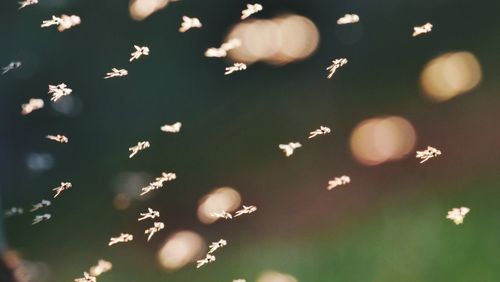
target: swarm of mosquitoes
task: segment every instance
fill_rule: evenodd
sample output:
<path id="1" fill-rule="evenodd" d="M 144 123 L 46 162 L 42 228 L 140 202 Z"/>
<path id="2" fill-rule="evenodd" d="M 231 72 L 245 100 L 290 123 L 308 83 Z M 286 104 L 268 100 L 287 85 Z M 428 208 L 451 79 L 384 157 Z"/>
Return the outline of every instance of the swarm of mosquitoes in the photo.
<path id="1" fill-rule="evenodd" d="M 76 15 L 64 15 L 58 16 L 53 16 L 49 19 L 42 22 L 42 28 L 54 26 L 61 32 L 74 27 L 81 23 L 80 17 Z M 77 282 L 95 282 L 98 276 L 112 269 L 111 261 L 99 260 L 97 265 L 84 272 L 84 276 L 73 280 Z M 242 45 L 241 39 L 234 38 L 224 43 L 218 48 L 209 48 L 205 53 L 205 57 L 225 57 L 228 51 Z M 176 174 L 172 172 L 163 172 L 161 176 L 157 178 L 146 187 L 141 188 L 141 196 L 145 194 L 163 187 L 165 182 L 176 180 Z M 211 244 L 205 257 L 196 262 L 197 268 L 213 262 L 217 259 L 213 254 L 217 250 L 227 245 L 227 240 L 221 239 Z M 51 96 L 50 100 L 54 103 L 65 96 L 72 94 L 72 90 L 64 82 L 57 85 L 48 85 L 48 92 Z M 224 210 L 212 213 L 211 216 L 224 219 L 232 219 L 245 214 L 250 214 L 256 211 L 258 207 L 251 205 L 247 206 L 243 205 L 234 215 Z M 202 23 L 198 18 L 194 17 L 183 16 L 179 32 L 183 33 L 195 28 L 202 28 Z M 21 115 L 27 115 L 44 107 L 43 99 L 31 98 L 27 103 L 22 105 Z M 416 152 L 416 157 L 422 163 L 441 155 L 441 151 L 429 145 L 426 149 Z M 470 209 L 466 207 L 461 207 L 450 210 L 446 217 L 458 225 L 463 223 L 464 218 Z M 347 58 L 338 58 L 333 60 L 327 68 L 327 79 L 331 79 L 336 71 L 348 63 Z M 337 187 L 347 185 L 352 181 L 346 174 L 329 180 L 326 189 L 330 191 Z M 129 62 L 135 61 L 150 54 L 150 49 L 146 46 L 134 45 Z M 262 4 L 246 4 L 246 8 L 241 11 L 241 20 L 244 20 L 263 10 Z M 302 143 L 294 141 L 277 146 L 282 150 L 286 157 L 291 157 L 297 149 L 302 147 Z M 164 222 L 154 221 L 152 226 L 144 230 L 148 242 L 157 233 L 165 228 Z M 129 159 L 151 146 L 149 141 L 141 141 L 129 148 Z M 337 20 L 337 25 L 354 24 L 360 21 L 360 17 L 355 14 L 346 14 Z M 111 237 L 108 246 L 132 241 L 134 236 L 128 233 L 120 233 L 119 237 Z M 414 26 L 412 36 L 414 37 L 431 32 L 433 25 L 428 22 L 420 26 Z M 127 70 L 113 67 L 111 71 L 106 73 L 104 79 L 123 77 L 129 75 Z M 226 67 L 224 75 L 246 70 L 248 65 L 240 62 L 236 62 L 231 66 Z M 332 130 L 328 127 L 322 125 L 317 129 L 311 131 L 307 139 L 311 139 L 318 136 L 330 134 Z M 148 212 L 140 213 L 138 221 L 159 218 L 160 212 L 148 207 Z M 169 133 L 179 133 L 181 128 L 181 121 L 176 123 L 163 125 L 159 130 Z M 71 182 L 61 182 L 59 186 L 52 189 L 55 193 L 54 199 L 71 188 Z M 2 75 L 22 67 L 22 62 L 14 61 L 2 68 Z M 70 142 L 66 136 L 58 134 L 45 136 L 49 140 L 63 144 Z M 5 212 L 5 218 L 25 213 L 22 207 L 12 207 Z M 34 204 L 30 212 L 48 208 L 52 203 L 44 199 L 38 203 Z M 50 220 L 51 214 L 45 213 L 34 216 L 33 225 Z M 37 4 L 39 0 L 26 0 L 19 2 L 21 9 Z M 245 279 L 237 279 L 232 282 L 245 282 Z"/>

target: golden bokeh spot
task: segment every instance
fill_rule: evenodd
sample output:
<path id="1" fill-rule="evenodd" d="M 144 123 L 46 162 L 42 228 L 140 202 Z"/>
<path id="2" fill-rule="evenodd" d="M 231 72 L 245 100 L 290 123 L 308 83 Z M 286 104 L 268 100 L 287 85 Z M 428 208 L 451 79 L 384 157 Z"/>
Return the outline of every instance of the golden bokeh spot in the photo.
<path id="1" fill-rule="evenodd" d="M 420 80 L 425 95 L 431 100 L 437 102 L 445 101 L 471 90 L 478 85 L 482 77 L 482 73 L 480 63 L 474 55 L 468 52 L 456 52 L 454 53 L 447 53 L 433 59 L 427 63 L 422 72 Z"/>
<path id="2" fill-rule="evenodd" d="M 173 1 L 167 0 L 131 0 L 129 3 L 129 11 L 131 18 L 137 21 L 141 21 L 145 19 L 155 12 L 162 9 L 166 7 L 168 3 Z"/>
<path id="3" fill-rule="evenodd" d="M 317 28 L 313 22 L 307 18 L 299 15 L 287 14 L 268 20 L 251 20 L 239 23 L 233 27 L 227 36 L 226 40 L 237 38 L 242 41 L 242 46 L 229 51 L 229 56 L 232 60 L 249 64 L 259 61 L 264 61 L 271 64 L 284 64 L 307 58 L 316 50 L 319 43 L 319 33 Z"/>
<path id="4" fill-rule="evenodd" d="M 273 270 L 269 270 L 264 272 L 257 278 L 257 282 L 299 282 L 296 278 L 289 274 L 283 273 Z"/>
<path id="5" fill-rule="evenodd" d="M 179 269 L 187 264 L 195 261 L 201 257 L 206 250 L 206 243 L 202 237 L 196 233 L 191 231 L 179 231 L 170 236 L 158 252 L 158 260 L 162 267 L 169 270 Z"/>
<path id="6" fill-rule="evenodd" d="M 390 117 L 376 118 L 367 119 L 356 126 L 351 135 L 350 143 L 351 151 L 357 161 L 365 165 L 375 165 L 390 161 L 397 160 L 402 158 L 415 148 L 416 140 L 416 133 L 410 122 L 403 118 L 395 116 Z"/>
<path id="7" fill-rule="evenodd" d="M 234 211 L 240 206 L 241 202 L 241 197 L 238 191 L 232 188 L 228 187 L 223 187 L 216 189 L 211 192 L 203 197 L 199 202 L 198 210 L 197 211 L 197 215 L 200 221 L 206 224 L 214 223 L 218 218 L 213 216 L 213 213 L 219 213 L 223 211 L 230 212 Z"/>
<path id="8" fill-rule="evenodd" d="M 112 203 L 114 208 L 118 210 L 125 210 L 129 208 L 130 207 L 131 199 L 127 194 L 123 193 L 119 193 L 113 198 L 113 202 Z"/>

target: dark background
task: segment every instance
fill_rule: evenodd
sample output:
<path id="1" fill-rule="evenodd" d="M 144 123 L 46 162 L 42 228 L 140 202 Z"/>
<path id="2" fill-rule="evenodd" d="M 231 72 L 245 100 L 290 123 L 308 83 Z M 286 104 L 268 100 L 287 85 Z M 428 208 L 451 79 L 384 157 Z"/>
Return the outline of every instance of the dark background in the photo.
<path id="1" fill-rule="evenodd" d="M 51 189 L 64 180 L 74 184 L 46 210 L 54 216 L 50 221 L 31 227 L 32 213 L 5 219 L 4 230 L 9 246 L 28 260 L 45 264 L 48 281 L 71 281 L 102 257 L 114 263 L 112 271 L 99 277 L 98 281 L 229 281 L 240 277 L 252 282 L 264 270 L 273 269 L 291 274 L 301 281 L 500 281 L 500 219 L 499 198 L 500 170 L 499 95 L 498 91 L 500 26 L 498 1 L 416 1 L 385 0 L 379 1 L 259 1 L 265 8 L 255 18 L 269 18 L 285 12 L 300 14 L 315 22 L 320 32 L 320 47 L 309 59 L 280 67 L 259 63 L 250 66 L 246 71 L 228 76 L 221 75 L 228 60 L 206 59 L 203 54 L 207 47 L 218 46 L 238 19 L 245 2 L 231 0 L 179 1 L 137 23 L 128 16 L 128 1 L 40 0 L 40 4 L 17 11 L 17 1 L 0 2 L 0 66 L 19 60 L 24 66 L 0 77 L 0 158 L 2 207 L 22 206 L 26 209 L 43 198 L 51 198 Z M 444 155 L 420 166 L 412 154 L 400 161 L 369 167 L 357 163 L 350 154 L 349 133 L 361 120 L 382 115 L 399 115 L 411 121 L 418 134 L 417 148 L 438 143 Z M 469 51 L 478 58 L 483 74 L 481 84 L 467 94 L 443 103 L 431 103 L 422 96 L 418 78 L 424 65 L 432 58 L 449 51 Z M 217 262 L 197 270 L 193 264 L 175 272 L 167 272 L 158 265 L 156 253 L 168 235 L 183 228 L 197 231 L 208 243 L 224 237 L 229 243 L 217 256 Z M 232 186 L 242 194 L 244 203 L 257 205 L 258 212 L 235 221 L 203 225 L 195 217 L 199 198 L 219 186 Z M 152 180 L 163 171 L 175 171 L 178 178 L 146 201 L 136 201 L 124 212 L 112 207 L 115 178 L 123 172 L 146 172 Z M 167 227 L 147 244 L 142 239 L 143 228 L 134 218 L 148 206 L 159 209 Z M 349 11 L 360 15 L 362 35 L 358 41 L 345 45 L 336 36 L 336 19 Z M 48 100 L 47 85 L 64 82 L 73 89 L 74 110 L 68 115 L 56 111 Z M 306 133 L 322 124 L 330 126 L 334 133 L 315 139 L 286 159 L 277 144 L 306 139 Z M 83 24 L 60 34 L 54 28 L 40 29 L 40 21 L 63 13 L 80 15 Z M 32 154 L 51 154 L 54 166 L 37 172 L 27 167 L 27 159 Z M 181 15 L 199 16 L 205 27 L 182 34 L 178 32 Z M 327 194 L 324 188 L 329 178 L 348 173 L 353 181 L 349 186 Z M 460 206 L 472 208 L 463 225 L 457 226 L 445 218 L 447 210 Z M 21 117 L 20 106 L 32 97 L 45 98 L 46 108 Z M 133 242 L 111 248 L 106 245 L 110 237 L 122 232 L 138 234 Z M 150 46 L 151 54 L 130 65 L 127 60 L 134 44 Z M 335 58 L 348 57 L 350 62 L 327 81 L 325 67 Z M 128 160 L 128 148 L 141 140 L 150 140 L 151 148 Z M 413 26 L 432 21 L 434 31 L 415 40 L 411 35 Z M 102 76 L 113 67 L 129 69 L 128 77 L 103 81 Z M 182 131 L 176 135 L 161 133 L 159 126 L 182 120 Z M 60 133 L 70 137 L 70 144 L 62 145 L 45 140 L 44 135 Z"/>

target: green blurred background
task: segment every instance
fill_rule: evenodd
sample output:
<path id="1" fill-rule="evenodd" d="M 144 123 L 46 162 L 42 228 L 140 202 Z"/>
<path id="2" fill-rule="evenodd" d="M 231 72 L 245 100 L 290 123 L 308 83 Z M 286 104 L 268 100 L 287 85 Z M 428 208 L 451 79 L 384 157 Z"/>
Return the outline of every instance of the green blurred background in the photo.
<path id="1" fill-rule="evenodd" d="M 229 60 L 204 58 L 206 48 L 220 45 L 228 31 L 237 22 L 246 2 L 232 0 L 184 1 L 175 2 L 141 22 L 130 19 L 127 0 L 40 0 L 40 4 L 17 11 L 17 1 L 0 2 L 0 66 L 19 60 L 23 66 L 0 77 L 0 152 L 2 209 L 22 205 L 25 209 L 44 198 L 51 198 L 51 189 L 63 181 L 71 181 L 74 185 L 44 211 L 52 214 L 50 221 L 32 226 L 30 213 L 5 219 L 3 229 L 10 247 L 27 260 L 37 263 L 42 270 L 37 281 L 71 281 L 102 258 L 113 262 L 113 270 L 99 277 L 97 281 L 229 281 L 241 277 L 254 282 L 262 272 L 270 269 L 290 274 L 300 281 L 500 281 L 500 194 L 499 69 L 500 25 L 498 1 L 417 0 L 261 1 L 265 9 L 254 18 L 270 18 L 285 12 L 308 17 L 319 29 L 320 43 L 316 52 L 308 59 L 283 66 L 254 63 L 246 71 L 227 76 L 221 75 Z M 412 153 L 400 161 L 370 167 L 359 164 L 351 155 L 348 142 L 353 128 L 364 119 L 385 115 L 398 115 L 410 120 L 417 132 L 417 149 L 435 144 L 444 154 L 420 166 Z M 443 103 L 432 103 L 423 96 L 418 78 L 425 64 L 434 57 L 450 51 L 469 51 L 477 57 L 482 69 L 482 82 L 472 91 Z M 157 251 L 171 233 L 186 229 L 198 232 L 208 243 L 225 237 L 229 244 L 217 254 L 217 261 L 198 270 L 193 263 L 177 271 L 165 271 L 157 261 Z M 196 215 L 199 198 L 221 185 L 233 187 L 241 193 L 244 204 L 255 204 L 259 210 L 252 215 L 208 225 L 199 222 Z M 125 173 L 145 173 L 149 182 L 164 171 L 175 171 L 178 178 L 144 201 L 134 200 L 126 211 L 114 209 L 112 202 L 120 188 L 116 180 Z M 147 244 L 143 236 L 143 224 L 136 223 L 137 214 L 149 207 L 159 210 L 167 227 Z M 313 139 L 287 159 L 277 145 L 301 139 L 320 124 L 332 127 L 332 134 Z M 63 13 L 80 15 L 83 24 L 63 33 L 39 27 L 41 21 Z M 47 84 L 67 83 L 74 91 L 68 106 L 59 109 L 48 103 Z M 447 210 L 460 206 L 472 208 L 463 225 L 457 226 L 445 218 Z M 204 23 L 203 29 L 178 33 L 181 15 L 197 16 Z M 32 97 L 45 98 L 46 108 L 21 117 L 20 106 Z M 328 192 L 324 189 L 328 180 L 343 173 L 352 177 L 351 185 Z M 346 57 L 350 62 L 327 81 L 325 68 L 333 58 Z M 150 46 L 151 54 L 130 65 L 127 60 L 134 44 Z M 346 13 L 357 13 L 361 19 L 357 27 L 338 27 L 335 20 Z M 130 243 L 108 247 L 108 239 L 122 232 L 132 232 L 136 238 Z M 150 140 L 151 148 L 128 160 L 128 148 L 141 140 Z M 416 39 L 411 37 L 412 27 L 431 21 L 434 31 Z M 111 67 L 126 68 L 130 74 L 124 78 L 102 80 Z M 61 145 L 44 140 L 44 135 L 61 133 L 69 137 L 70 144 Z M 164 134 L 159 127 L 180 120 L 183 124 L 180 134 Z M 338 39 L 353 33 L 357 34 L 355 40 Z"/>

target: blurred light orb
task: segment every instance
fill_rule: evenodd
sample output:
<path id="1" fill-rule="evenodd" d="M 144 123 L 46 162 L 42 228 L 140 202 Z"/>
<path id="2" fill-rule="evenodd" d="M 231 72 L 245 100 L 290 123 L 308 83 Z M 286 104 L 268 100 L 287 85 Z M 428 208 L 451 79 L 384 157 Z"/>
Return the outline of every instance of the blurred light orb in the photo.
<path id="1" fill-rule="evenodd" d="M 481 65 L 475 56 L 468 52 L 456 52 L 452 53 L 447 53 L 433 59 L 425 65 L 421 75 L 420 80 L 425 95 L 431 100 L 437 102 L 443 102 L 471 90 L 478 85 L 482 77 Z"/>
<path id="2" fill-rule="evenodd" d="M 264 272 L 257 278 L 257 282 L 298 282 L 298 280 L 294 277 L 290 275 L 285 273 L 281 273 L 277 271 L 271 270 L 269 270 Z"/>
<path id="3" fill-rule="evenodd" d="M 29 153 L 26 158 L 25 161 L 27 168 L 32 171 L 46 171 L 52 169 L 55 164 L 55 160 L 53 156 L 49 153 Z"/>
<path id="4" fill-rule="evenodd" d="M 147 186 L 151 179 L 151 175 L 145 172 L 131 172 L 125 171 L 119 173 L 115 175 L 111 181 L 111 186 L 115 193 L 115 196 L 113 200 L 113 205 L 115 209 L 122 210 L 127 209 L 131 201 L 136 200 L 146 200 L 151 197 L 151 193 L 140 197 L 141 188 Z"/>
<path id="5" fill-rule="evenodd" d="M 114 208 L 118 210 L 125 210 L 129 208 L 130 207 L 131 199 L 129 195 L 125 193 L 119 193 L 113 198 L 113 202 L 112 203 Z"/>
<path id="6" fill-rule="evenodd" d="M 25 260 L 21 260 L 19 264 L 15 267 L 13 272 L 16 279 L 16 281 L 27 282 L 42 282 L 49 281 L 50 276 L 50 272 L 48 267 L 45 263 L 41 262 L 33 262 Z"/>
<path id="7" fill-rule="evenodd" d="M 56 103 L 51 103 L 51 107 L 58 113 L 64 115 L 72 116 L 76 116 L 80 114 L 82 110 L 83 104 L 82 106 L 82 101 L 74 95 L 70 95 L 65 97 Z"/>
<path id="8" fill-rule="evenodd" d="M 169 237 L 158 253 L 158 259 L 160 263 L 165 269 L 172 270 L 178 269 L 191 262 L 195 261 L 201 257 L 206 250 L 206 244 L 203 238 L 199 235 L 191 231 L 179 231 Z"/>
<path id="9" fill-rule="evenodd" d="M 415 130 L 409 121 L 401 117 L 391 116 L 392 117 L 375 118 L 367 119 L 356 126 L 351 135 L 350 142 L 351 151 L 356 160 L 362 164 L 367 165 L 377 165 L 389 161 L 397 160 L 402 158 L 414 149 L 416 142 L 416 134 Z"/>
<path id="10" fill-rule="evenodd" d="M 212 216 L 212 213 L 225 211 L 227 212 L 231 212 L 235 210 L 240 206 L 241 202 L 241 197 L 238 191 L 232 188 L 228 187 L 223 187 L 216 189 L 211 192 L 200 199 L 197 213 L 198 219 L 205 224 L 209 224 L 215 222 L 219 218 Z"/>
<path id="11" fill-rule="evenodd" d="M 168 5 L 169 2 L 174 2 L 174 0 L 131 0 L 129 3 L 129 12 L 132 19 L 137 21 L 141 21 L 145 19 L 155 12 L 164 8 Z"/>
<path id="12" fill-rule="evenodd" d="M 21 262 L 21 258 L 18 253 L 18 252 L 12 250 L 9 250 L 5 251 L 2 258 L 4 262 L 7 267 L 13 269 L 17 267 Z"/>
<path id="13" fill-rule="evenodd" d="M 270 20 L 265 20 L 255 19 L 239 23 L 233 27 L 227 36 L 226 40 L 237 38 L 242 41 L 242 46 L 229 51 L 229 57 L 234 61 L 246 63 L 253 63 L 259 61 L 264 61 L 271 64 L 280 65 L 307 58 L 316 50 L 319 43 L 319 33 L 317 28 L 313 22 L 307 18 L 299 15 L 288 14 L 280 16 Z"/>

